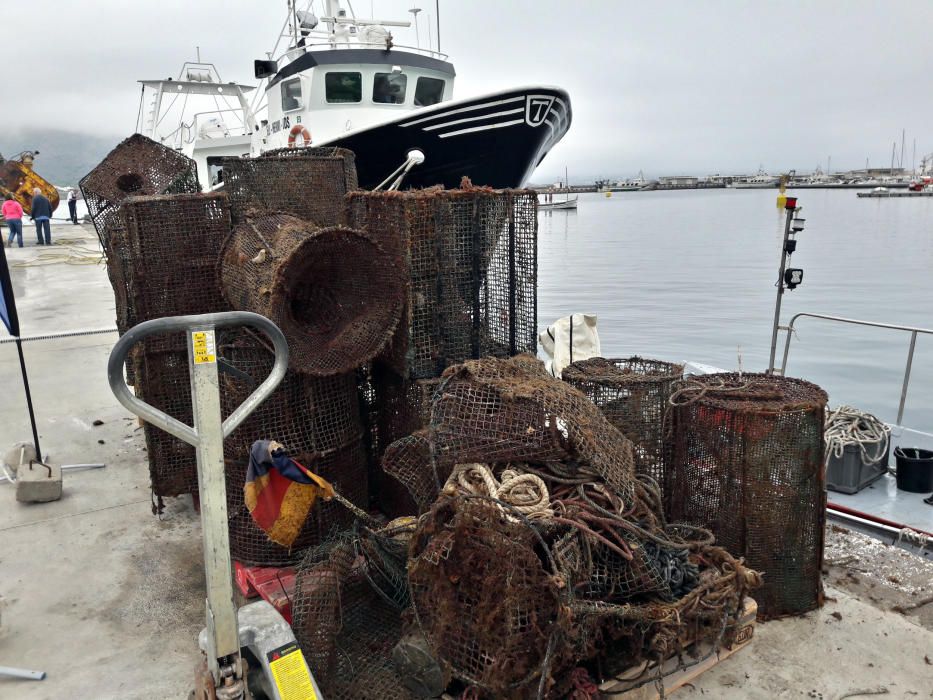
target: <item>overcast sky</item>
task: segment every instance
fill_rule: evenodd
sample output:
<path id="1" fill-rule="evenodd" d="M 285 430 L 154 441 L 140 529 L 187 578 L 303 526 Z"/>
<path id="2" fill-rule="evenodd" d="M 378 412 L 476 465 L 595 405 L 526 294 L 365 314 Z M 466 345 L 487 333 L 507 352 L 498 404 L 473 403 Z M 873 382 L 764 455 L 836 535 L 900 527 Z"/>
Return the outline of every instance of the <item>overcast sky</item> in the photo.
<path id="1" fill-rule="evenodd" d="M 536 178 L 554 175 L 567 166 L 581 176 L 690 173 L 774 171 L 811 168 L 831 156 L 833 169 L 890 164 L 891 146 L 907 128 L 906 166 L 912 162 L 913 138 L 917 139 L 917 158 L 933 149 L 933 0 L 690 1 L 644 2 L 609 0 L 570 3 L 553 0 L 440 0 L 442 50 L 449 53 L 458 73 L 457 98 L 517 85 L 554 84 L 570 91 L 574 119 L 570 132 L 545 160 Z M 24 126 L 57 127 L 123 137 L 134 130 L 139 94 L 136 79 L 174 76 L 199 44 L 203 58 L 217 63 L 224 79 L 252 83 L 252 61 L 271 49 L 285 16 L 285 0 L 160 0 L 156 2 L 30 0 L 2 0 L 0 19 L 5 83 L 0 95 L 0 130 L 15 130 Z M 404 19 L 412 1 L 372 0 L 380 19 Z M 418 0 L 423 43 L 427 41 L 426 23 L 433 20 L 435 0 Z M 356 12 L 368 15 L 370 0 L 355 0 Z M 395 30 L 398 43 L 408 43 L 406 30 Z"/>

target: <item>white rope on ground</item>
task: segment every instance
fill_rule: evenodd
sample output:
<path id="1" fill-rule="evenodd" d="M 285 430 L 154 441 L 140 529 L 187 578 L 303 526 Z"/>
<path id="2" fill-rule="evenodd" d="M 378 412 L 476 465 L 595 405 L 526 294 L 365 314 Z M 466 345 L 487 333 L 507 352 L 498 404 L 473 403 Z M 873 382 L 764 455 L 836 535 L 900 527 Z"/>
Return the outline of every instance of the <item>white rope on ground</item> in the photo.
<path id="1" fill-rule="evenodd" d="M 891 429 L 875 416 L 852 407 L 844 405 L 828 412 L 825 423 L 824 430 L 826 445 L 826 462 L 831 457 L 842 458 L 846 447 L 850 445 L 858 445 L 862 460 L 867 465 L 874 465 L 881 461 L 887 452 Z"/>
<path id="2" fill-rule="evenodd" d="M 445 489 L 449 487 L 458 488 L 471 494 L 488 496 L 499 500 L 509 505 L 530 519 L 552 517 L 554 513 L 550 506 L 550 497 L 546 484 L 539 476 L 510 469 L 503 470 L 501 482 L 497 480 L 491 470 L 485 464 L 458 464 L 445 485 Z"/>

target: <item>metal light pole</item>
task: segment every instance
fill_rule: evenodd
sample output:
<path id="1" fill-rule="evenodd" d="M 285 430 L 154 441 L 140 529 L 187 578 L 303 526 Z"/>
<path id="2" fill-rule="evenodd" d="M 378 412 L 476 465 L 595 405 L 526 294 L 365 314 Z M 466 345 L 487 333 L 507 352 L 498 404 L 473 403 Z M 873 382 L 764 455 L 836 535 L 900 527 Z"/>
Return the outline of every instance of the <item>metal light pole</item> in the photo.
<path id="1" fill-rule="evenodd" d="M 773 324 L 768 374 L 773 374 L 779 328 L 782 299 L 785 289 L 785 273 L 788 254 L 788 241 L 790 237 L 791 223 L 797 210 L 796 203 L 796 197 L 788 197 L 785 206 L 786 217 L 782 245 L 782 252 L 777 284 L 777 291 Z"/>

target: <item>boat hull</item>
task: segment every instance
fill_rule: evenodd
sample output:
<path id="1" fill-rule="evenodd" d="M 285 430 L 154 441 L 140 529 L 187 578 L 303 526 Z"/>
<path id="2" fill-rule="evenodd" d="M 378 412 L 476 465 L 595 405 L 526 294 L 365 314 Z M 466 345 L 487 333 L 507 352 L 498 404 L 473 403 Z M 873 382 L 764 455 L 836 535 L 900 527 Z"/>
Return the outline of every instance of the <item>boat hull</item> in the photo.
<path id="1" fill-rule="evenodd" d="M 313 145 L 343 147 L 354 151 L 359 182 L 363 189 L 375 188 L 407 160 L 409 151 L 420 150 L 425 156 L 424 162 L 412 168 L 402 183 L 403 189 L 442 185 L 446 188 L 458 188 L 463 177 L 469 177 L 473 184 L 501 188 L 520 187 L 527 181 L 539 163 L 568 130 L 571 120 L 570 100 L 566 92 L 558 88 L 533 87 L 511 90 L 471 99 L 446 102 L 432 107 L 410 112 L 395 120 Z"/>

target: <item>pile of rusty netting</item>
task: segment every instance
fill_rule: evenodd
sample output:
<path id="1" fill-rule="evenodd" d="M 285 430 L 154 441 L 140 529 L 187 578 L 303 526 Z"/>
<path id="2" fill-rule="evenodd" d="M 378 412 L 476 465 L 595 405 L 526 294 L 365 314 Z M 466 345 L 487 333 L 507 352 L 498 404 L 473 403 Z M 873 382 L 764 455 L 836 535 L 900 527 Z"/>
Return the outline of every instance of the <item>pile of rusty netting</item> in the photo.
<path id="1" fill-rule="evenodd" d="M 636 472 L 649 475 L 660 485 L 665 506 L 669 499 L 668 471 L 670 467 L 673 429 L 670 419 L 670 398 L 675 384 L 683 377 L 683 365 L 635 356 L 623 359 L 609 359 L 597 357 L 575 362 L 563 370 L 562 378 L 584 394 L 599 407 L 608 420 L 633 442 Z"/>
<path id="2" fill-rule="evenodd" d="M 325 653 L 317 665 L 328 670 L 341 658 L 355 669 L 352 692 L 345 690 L 343 673 L 324 674 L 323 690 L 338 697 L 371 697 L 352 693 L 369 686 L 389 697 L 435 697 L 445 689 L 484 698 L 565 697 L 577 666 L 597 667 L 610 649 L 633 665 L 679 657 L 685 665 L 701 643 L 709 642 L 714 650 L 729 642 L 747 591 L 757 585 L 759 576 L 713 543 L 713 537 L 703 529 L 666 523 L 657 486 L 649 476 L 635 474 L 631 443 L 578 390 L 548 375 L 539 361 L 522 355 L 509 360 L 484 359 L 448 368 L 433 396 L 428 428 L 389 447 L 386 459 L 405 452 L 409 458 L 404 470 L 394 470 L 421 508 L 404 565 L 396 559 L 392 571 L 407 570 L 410 607 L 404 590 L 393 598 L 396 617 L 385 621 L 386 582 L 384 557 L 366 551 L 366 532 L 356 537 L 346 553 L 310 556 L 300 567 L 295 609 L 316 612 L 296 614 L 296 634 L 306 654 Z M 656 663 L 644 683 L 656 681 L 662 665 Z"/>
<path id="3" fill-rule="evenodd" d="M 320 545 L 334 530 L 346 528 L 352 523 L 350 513 L 334 501 L 318 503 L 306 519 L 296 540 L 288 547 L 273 542 L 255 523 L 244 502 L 244 487 L 251 444 L 260 436 L 271 436 L 285 447 L 293 458 L 333 484 L 342 495 L 358 507 L 367 508 L 369 499 L 367 454 L 364 446 L 355 375 L 351 374 L 317 377 L 289 370 L 279 387 L 224 441 L 226 485 L 231 553 L 235 560 L 248 565 L 283 566 L 297 563 L 309 547 Z M 221 331 L 218 340 L 218 354 L 237 371 L 221 373 L 221 408 L 224 416 L 240 405 L 272 370 L 274 353 L 265 337 L 247 328 Z"/>
<path id="4" fill-rule="evenodd" d="M 115 147 L 79 184 L 106 257 L 108 275 L 114 290 L 116 305 L 116 325 L 121 335 L 142 319 L 138 318 L 132 301 L 130 264 L 132 256 L 122 206 L 131 197 L 177 193 L 196 193 L 200 191 L 195 162 L 174 150 L 139 134 L 134 134 Z"/>
<path id="5" fill-rule="evenodd" d="M 386 346 L 399 323 L 406 284 L 403 271 L 366 233 L 338 226 L 322 228 L 293 216 L 253 210 L 244 214 L 219 250 L 218 281 L 231 308 L 256 312 L 275 322 L 289 341 L 291 367 L 298 371 L 319 376 L 351 373 L 370 360 Z"/>
<path id="6" fill-rule="evenodd" d="M 282 149 L 268 152 L 257 158 L 225 158 L 221 161 L 224 177 L 224 188 L 230 198 L 234 221 L 238 223 L 252 209 L 290 214 L 320 227 L 333 226 L 344 223 L 344 195 L 358 188 L 354 153 L 346 149 L 332 147 L 316 148 Z"/>
<path id="7" fill-rule="evenodd" d="M 725 547 L 765 574 L 765 585 L 756 596 L 760 620 L 803 613 L 823 604 L 821 576 L 825 519 L 825 490 L 823 422 L 828 395 L 816 385 L 802 380 L 764 374 L 715 374 L 689 378 L 672 396 L 676 429 L 675 452 L 671 474 L 671 518 L 710 529 Z"/>

